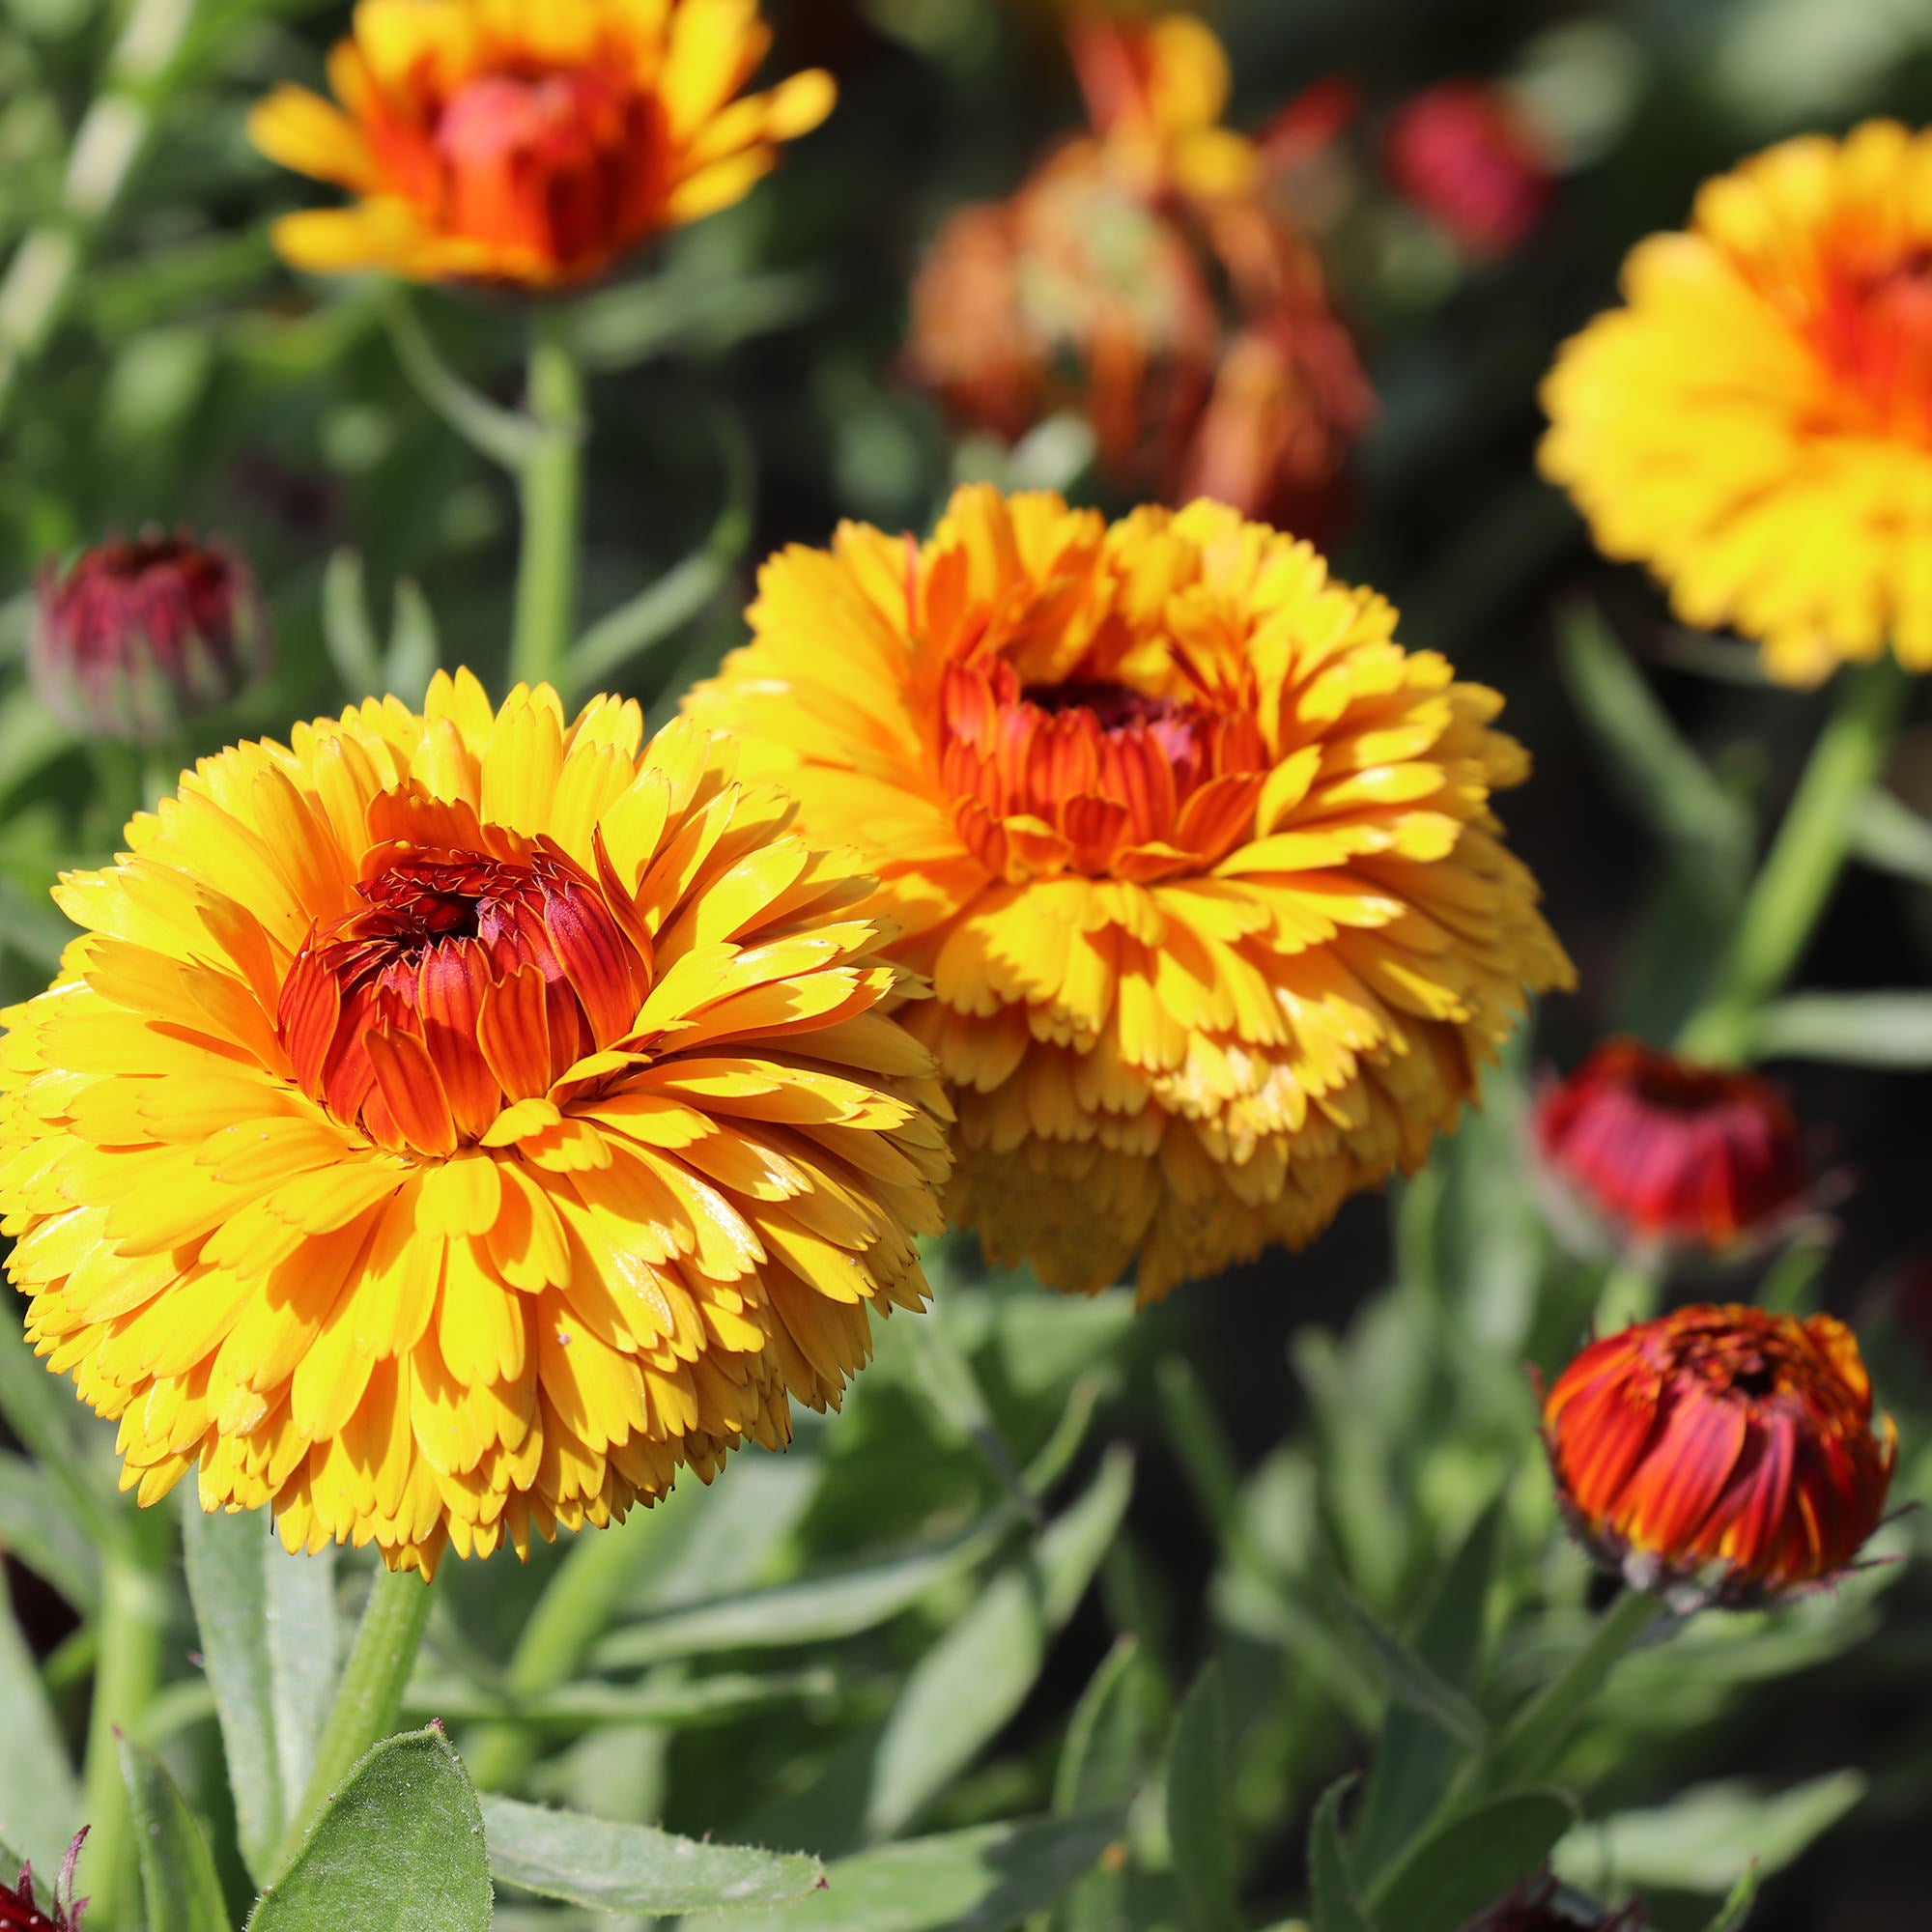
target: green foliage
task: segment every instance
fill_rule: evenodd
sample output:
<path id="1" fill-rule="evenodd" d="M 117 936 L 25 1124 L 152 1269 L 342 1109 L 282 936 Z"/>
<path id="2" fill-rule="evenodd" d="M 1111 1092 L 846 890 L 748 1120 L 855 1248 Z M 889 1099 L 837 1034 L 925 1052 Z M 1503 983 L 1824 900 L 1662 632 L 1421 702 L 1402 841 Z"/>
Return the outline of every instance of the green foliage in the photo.
<path id="1" fill-rule="evenodd" d="M 120 1752 L 140 1864 L 147 1932 L 231 1932 L 231 1923 L 208 1841 L 169 1774 L 156 1757 L 124 1738 Z"/>

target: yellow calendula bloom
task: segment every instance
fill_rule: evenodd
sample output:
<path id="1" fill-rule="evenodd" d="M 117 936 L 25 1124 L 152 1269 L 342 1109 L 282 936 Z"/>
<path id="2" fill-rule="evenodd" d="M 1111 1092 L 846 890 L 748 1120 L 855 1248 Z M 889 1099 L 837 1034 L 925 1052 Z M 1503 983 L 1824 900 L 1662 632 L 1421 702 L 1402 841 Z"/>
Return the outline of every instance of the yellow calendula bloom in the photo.
<path id="1" fill-rule="evenodd" d="M 896 985 L 855 858 L 807 843 L 781 792 L 733 781 L 731 744 L 681 721 L 642 748 L 639 706 L 602 697 L 568 724 L 552 690 L 521 688 L 495 713 L 474 678 L 438 675 L 421 717 L 391 698 L 206 759 L 127 835 L 128 849 L 106 870 L 69 875 L 56 896 L 82 930 L 53 989 L 0 1018 L 0 1218 L 35 1348 L 119 1429 L 125 1483 L 151 1503 L 195 1468 L 204 1509 L 271 1507 L 289 1548 L 373 1540 L 398 1569 L 613 1519 L 745 1440 L 782 1441 L 789 1396 L 830 1406 L 869 1350 L 869 1315 L 923 1299 L 911 1235 L 937 1228 L 946 1107 L 926 1053 L 879 1009 Z"/>
<path id="2" fill-rule="evenodd" d="M 692 717 L 742 731 L 747 768 L 794 789 L 810 836 L 858 844 L 882 880 L 877 911 L 900 928 L 893 952 L 937 993 L 903 1013 L 952 1084 L 957 1118 L 950 1208 L 1003 1263 L 1028 1259 L 1054 1287 L 1095 1292 L 1137 1261 L 1141 1296 L 1321 1231 L 1350 1193 L 1419 1165 L 1536 989 L 1570 983 L 1569 962 L 1538 913 L 1535 882 L 1502 844 L 1490 797 L 1527 775 L 1521 749 L 1489 726 L 1501 701 L 1434 654 L 1405 651 L 1383 600 L 1333 582 L 1313 549 L 1204 500 L 1179 513 L 1145 509 L 1113 526 L 1048 495 L 1014 497 L 964 490 L 928 545 L 848 524 L 828 552 L 793 548 L 767 564 L 752 617 L 755 639 L 687 701 Z"/>
<path id="3" fill-rule="evenodd" d="M 796 74 L 766 94 L 740 95 L 770 45 L 757 0 L 358 0 L 351 35 L 331 51 L 328 73 L 337 105 L 298 87 L 284 86 L 255 108 L 249 133 L 263 153 L 294 170 L 350 189 L 356 206 L 294 213 L 275 224 L 276 246 L 294 266 L 322 273 L 379 269 L 418 280 L 474 279 L 547 288 L 598 277 L 651 236 L 736 202 L 774 165 L 778 145 L 812 130 L 832 109 L 835 86 L 821 70 Z"/>
<path id="4" fill-rule="evenodd" d="M 1872 661 L 1889 646 L 1911 669 L 1932 668 L 1932 135 L 1875 121 L 1841 141 L 1809 135 L 1775 147 L 1701 188 L 1689 230 L 1646 239 L 1625 264 L 1625 306 L 1601 317 L 1564 348 L 1543 390 L 1551 425 L 1540 453 L 1544 471 L 1573 494 L 1606 554 L 1648 564 L 1669 588 L 1677 614 L 1697 627 L 1731 627 L 1762 642 L 1769 672 L 1788 684 L 1813 684 L 1843 661 Z"/>

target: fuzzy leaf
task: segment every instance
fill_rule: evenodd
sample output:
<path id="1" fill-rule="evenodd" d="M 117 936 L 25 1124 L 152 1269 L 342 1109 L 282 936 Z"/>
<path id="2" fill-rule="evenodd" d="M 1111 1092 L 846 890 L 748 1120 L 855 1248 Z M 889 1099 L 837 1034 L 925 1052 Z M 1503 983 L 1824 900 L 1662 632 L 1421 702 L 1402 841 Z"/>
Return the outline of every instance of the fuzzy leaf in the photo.
<path id="1" fill-rule="evenodd" d="M 209 1844 L 200 1826 L 164 1767 L 152 1754 L 124 1738 L 120 1742 L 120 1760 L 135 1832 L 146 1909 L 146 1932 L 231 1932 L 231 1923 Z"/>
<path id="2" fill-rule="evenodd" d="M 1309 1847 L 1312 1932 L 1378 1932 L 1377 1921 L 1370 1917 L 1358 1901 L 1340 1825 L 1341 1806 L 1356 1778 L 1351 1775 L 1335 1782 L 1323 1793 L 1311 1822 Z"/>
<path id="3" fill-rule="evenodd" d="M 1236 1850 L 1232 1831 L 1236 1808 L 1229 1765 L 1230 1750 L 1225 1698 L 1218 1673 L 1211 1663 L 1202 1672 L 1179 1712 L 1169 1752 L 1167 1785 L 1167 1819 L 1184 1920 L 1191 1932 L 1239 1932 L 1242 1922 L 1236 1899 Z"/>
<path id="4" fill-rule="evenodd" d="M 1453 1932 L 1543 1863 L 1575 1819 L 1575 1806 L 1555 1791 L 1529 1791 L 1499 1797 L 1469 1810 L 1418 1843 L 1373 1896 L 1378 1919 L 1402 1932 Z"/>

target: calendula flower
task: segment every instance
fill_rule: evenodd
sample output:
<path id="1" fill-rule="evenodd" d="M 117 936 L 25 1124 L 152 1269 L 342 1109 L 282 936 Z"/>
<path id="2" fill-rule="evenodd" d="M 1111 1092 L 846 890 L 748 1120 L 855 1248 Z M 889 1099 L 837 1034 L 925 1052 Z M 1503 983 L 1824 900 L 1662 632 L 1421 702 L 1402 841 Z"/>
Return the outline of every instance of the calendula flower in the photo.
<path id="1" fill-rule="evenodd" d="M 185 530 L 170 536 L 155 529 L 132 541 L 114 539 L 83 553 L 66 573 L 50 565 L 38 579 L 28 659 L 35 688 L 46 707 L 77 733 L 147 742 L 163 738 L 186 717 L 229 700 L 267 671 L 270 651 L 268 619 L 250 572 L 239 556 L 218 544 L 202 544 Z"/>
<path id="2" fill-rule="evenodd" d="M 1554 185 L 1549 160 L 1525 116 L 1500 88 L 1477 82 L 1450 80 L 1436 84 L 1408 99 L 1391 116 L 1384 137 L 1384 161 L 1393 186 L 1474 255 L 1506 256 L 1525 241 L 1547 213 Z"/>
<path id="3" fill-rule="evenodd" d="M 51 1917 L 39 1910 L 30 1863 L 21 1864 L 16 1888 L 11 1889 L 0 1883 L 0 1932 L 83 1932 L 83 1917 L 88 1900 L 74 1896 L 76 1865 L 88 1833 L 85 1827 L 71 1842 L 62 1863 L 51 1905 Z"/>
<path id="4" fill-rule="evenodd" d="M 1827 1315 L 1802 1320 L 1747 1306 L 1690 1306 L 1590 1344 L 1564 1371 L 1544 1405 L 1546 1440 L 1560 1497 L 1582 1537 L 1635 1588 L 1662 1592 L 1678 1603 L 1749 1605 L 1784 1597 L 1843 1575 L 1882 1520 L 1895 1455 L 1895 1433 L 1888 1417 L 1875 1429 L 1870 1380 L 1850 1329 Z"/>
<path id="5" fill-rule="evenodd" d="M 1932 667 L 1932 135 L 1873 121 L 1841 141 L 1811 135 L 1780 144 L 1701 188 L 1689 231 L 1645 240 L 1624 266 L 1625 306 L 1600 318 L 1564 348 L 1543 390 L 1552 426 L 1540 452 L 1545 473 L 1571 491 L 1607 555 L 1645 562 L 1669 587 L 1678 615 L 1696 626 L 1730 626 L 1763 642 L 1768 671 L 1789 684 L 1811 684 L 1843 660 L 1874 660 L 1889 646 L 1909 668 Z"/>
<path id="6" fill-rule="evenodd" d="M 1221 43 L 1206 22 L 1188 14 L 1168 14 L 1145 22 L 1130 22 L 1090 13 L 1075 19 L 1068 29 L 1068 44 L 1093 122 L 1112 171 L 1144 191 L 1205 199 L 1249 191 L 1259 183 L 1260 161 L 1254 142 L 1220 124 L 1232 91 L 1232 71 Z"/>
<path id="7" fill-rule="evenodd" d="M 254 109 L 249 133 L 265 155 L 297 171 L 350 189 L 355 207 L 293 213 L 275 224 L 276 247 L 293 266 L 322 273 L 378 269 L 421 281 L 466 279 L 551 288 L 597 278 L 650 237 L 735 203 L 774 165 L 778 145 L 812 130 L 832 109 L 835 86 L 823 71 L 800 72 L 765 94 L 740 94 L 770 44 L 756 0 L 358 0 L 351 35 L 332 50 L 328 75 L 338 105 L 298 87 L 282 87 Z"/>
<path id="8" fill-rule="evenodd" d="M 794 548 L 767 564 L 752 614 L 754 639 L 687 701 L 698 721 L 733 720 L 750 768 L 795 787 L 812 836 L 858 842 L 882 879 L 878 911 L 901 930 L 893 952 L 937 991 L 904 1015 L 952 1084 L 958 1114 L 951 1209 L 1003 1263 L 1028 1259 L 1054 1287 L 1094 1292 L 1137 1260 L 1144 1299 L 1278 1242 L 1305 1243 L 1351 1192 L 1419 1164 L 1535 988 L 1568 983 L 1569 964 L 1536 910 L 1535 883 L 1502 845 L 1490 797 L 1526 776 L 1522 751 L 1489 725 L 1501 702 L 1434 655 L 1404 650 L 1384 601 L 1333 582 L 1312 549 L 1211 503 L 1139 512 L 1114 526 L 1049 495 L 963 491 L 927 545 L 848 524 L 827 553 Z"/>
<path id="9" fill-rule="evenodd" d="M 1547 1086 L 1534 1110 L 1532 1133 L 1538 1165 L 1559 1218 L 1625 1251 L 1681 1250 L 1720 1257 L 1749 1251 L 1785 1232 L 1814 1203 L 1813 1178 L 1802 1131 L 1779 1089 L 1747 1069 L 1707 1065 L 1626 1037 L 1599 1045 L 1565 1080 Z"/>
<path id="10" fill-rule="evenodd" d="M 34 1346 L 119 1430 L 125 1483 L 152 1503 L 194 1468 L 204 1509 L 271 1507 L 289 1548 L 373 1540 L 397 1569 L 616 1518 L 748 1437 L 775 1445 L 787 1435 L 787 1396 L 827 1406 L 869 1350 L 869 1312 L 919 1304 L 925 1290 L 908 1236 L 940 1225 L 932 1191 L 947 1164 L 927 1054 L 877 1009 L 895 984 L 854 860 L 807 844 L 781 793 L 733 782 L 730 744 L 679 722 L 643 748 L 638 705 L 598 698 L 567 724 L 554 692 L 519 688 L 496 714 L 469 674 L 438 675 L 421 717 L 390 698 L 205 759 L 156 813 L 136 818 L 114 867 L 68 876 L 56 896 L 81 928 L 53 990 L 7 1013 L 0 1050 L 0 1213 Z"/>

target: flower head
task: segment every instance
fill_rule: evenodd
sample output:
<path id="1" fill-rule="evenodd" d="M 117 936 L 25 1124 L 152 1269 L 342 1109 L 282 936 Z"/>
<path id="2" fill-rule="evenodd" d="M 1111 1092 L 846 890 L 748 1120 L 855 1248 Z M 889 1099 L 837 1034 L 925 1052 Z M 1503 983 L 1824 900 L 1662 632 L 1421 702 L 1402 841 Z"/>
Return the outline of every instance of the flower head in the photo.
<path id="1" fill-rule="evenodd" d="M 1531 1122 L 1536 1157 L 1559 1218 L 1581 1222 L 1589 1235 L 1626 1249 L 1676 1248 L 1721 1256 L 1751 1249 L 1786 1231 L 1814 1201 L 1811 1168 L 1798 1123 L 1778 1088 L 1748 1070 L 1702 1065 L 1626 1037 L 1600 1044 L 1567 1078 L 1545 1089 Z"/>
<path id="2" fill-rule="evenodd" d="M 0 1220 L 37 1350 L 120 1428 L 125 1482 L 151 1503 L 195 1466 L 204 1509 L 270 1506 L 290 1548 L 372 1539 L 395 1568 L 611 1520 L 749 1436 L 774 1445 L 787 1435 L 787 1397 L 832 1405 L 869 1349 L 869 1314 L 923 1297 L 910 1234 L 934 1231 L 946 1156 L 927 1054 L 877 1009 L 895 985 L 854 858 L 808 845 L 782 794 L 733 782 L 731 746 L 681 722 L 642 748 L 639 707 L 599 698 L 568 725 L 552 691 L 518 689 L 497 714 L 468 672 L 435 680 L 423 717 L 389 699 L 204 760 L 105 871 L 70 875 L 57 896 L 83 930 L 53 990 L 8 1013 L 0 1054 Z"/>
<path id="3" fill-rule="evenodd" d="M 858 841 L 882 878 L 879 911 L 901 928 L 894 955 L 932 981 L 937 997 L 906 1014 L 953 1087 L 959 1116 L 951 1208 L 1003 1262 L 1028 1258 L 1053 1286 L 1098 1291 L 1137 1259 L 1144 1298 L 1280 1241 L 1305 1243 L 1352 1192 L 1421 1162 L 1435 1131 L 1452 1121 L 1532 988 L 1567 983 L 1570 967 L 1537 912 L 1534 882 L 1502 845 L 1489 799 L 1526 775 L 1521 750 L 1488 725 L 1500 702 L 1434 655 L 1405 652 L 1381 599 L 1334 582 L 1313 550 L 1212 503 L 1141 512 L 1113 526 L 1054 497 L 962 491 L 928 545 L 846 525 L 828 553 L 794 548 L 768 564 L 752 615 L 755 639 L 687 701 L 697 720 L 734 720 L 752 767 L 795 788 L 814 836 Z"/>
<path id="4" fill-rule="evenodd" d="M 1472 81 L 1444 81 L 1411 98 L 1391 118 L 1384 138 L 1384 159 L 1392 185 L 1473 254 L 1490 257 L 1506 256 L 1526 239 L 1545 214 L 1553 189 L 1549 163 L 1522 115 L 1500 89 Z"/>
<path id="5" fill-rule="evenodd" d="M 83 1917 L 88 1901 L 74 1896 L 75 1872 L 79 1855 L 89 1832 L 85 1827 L 71 1843 L 64 1858 L 51 1905 L 52 1917 L 42 1912 L 37 1904 L 31 1865 L 22 1863 L 16 1888 L 11 1889 L 0 1883 L 0 1932 L 83 1932 Z"/>
<path id="6" fill-rule="evenodd" d="M 1874 1429 L 1870 1382 L 1851 1330 L 1827 1315 L 1802 1320 L 1747 1306 L 1696 1305 L 1598 1340 L 1576 1357 L 1547 1396 L 1545 1436 L 1561 1498 L 1583 1538 L 1635 1588 L 1663 1591 L 1686 1602 L 1747 1605 L 1786 1596 L 1844 1574 L 1881 1520 L 1894 1462 L 1896 1435 L 1889 1419 Z"/>
<path id="7" fill-rule="evenodd" d="M 49 565 L 39 577 L 29 659 L 36 689 L 48 709 L 77 732 L 136 740 L 162 738 L 186 716 L 225 703 L 266 671 L 270 649 L 267 615 L 246 564 L 219 544 L 202 545 L 186 530 L 171 536 L 153 530 L 133 541 L 115 539 L 85 552 L 65 574 Z"/>
<path id="8" fill-rule="evenodd" d="M 1572 492 L 1606 554 L 1647 563 L 1669 587 L 1676 612 L 1692 625 L 1730 626 L 1763 642 L 1769 672 L 1789 684 L 1814 683 L 1842 660 L 1873 660 L 1889 645 L 1909 668 L 1932 668 L 1932 581 L 1921 565 L 1932 540 L 1932 135 L 1874 121 L 1840 141 L 1813 135 L 1780 144 L 1701 188 L 1689 231 L 1645 240 L 1625 264 L 1625 306 L 1600 318 L 1564 348 L 1544 388 L 1552 426 L 1540 452 L 1545 472 Z"/>
<path id="9" fill-rule="evenodd" d="M 548 288 L 595 279 L 650 237 L 736 202 L 774 163 L 779 144 L 812 130 L 830 111 L 835 90 L 824 71 L 803 71 L 765 94 L 740 96 L 770 42 L 753 0 L 358 0 L 352 33 L 329 57 L 336 106 L 302 89 L 285 86 L 255 108 L 250 135 L 270 159 L 353 191 L 356 207 L 289 214 L 275 226 L 277 247 L 294 266 L 323 273 L 380 268 L 416 280 L 470 279 Z"/>

